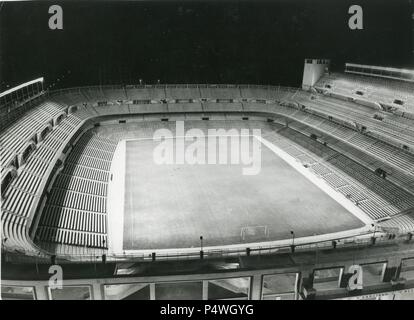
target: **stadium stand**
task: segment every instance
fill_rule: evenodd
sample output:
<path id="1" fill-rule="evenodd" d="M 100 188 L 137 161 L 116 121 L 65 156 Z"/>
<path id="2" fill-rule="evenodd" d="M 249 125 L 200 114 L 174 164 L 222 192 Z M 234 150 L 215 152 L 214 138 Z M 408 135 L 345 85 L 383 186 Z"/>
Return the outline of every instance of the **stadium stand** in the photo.
<path id="1" fill-rule="evenodd" d="M 323 76 L 314 87 L 327 94 L 334 93 L 348 97 L 361 98 L 368 100 L 377 102 L 385 108 L 400 110 L 402 112 L 414 113 L 413 93 L 414 83 L 401 81 L 391 79 L 387 79 L 344 73 L 330 73 Z"/>
<path id="2" fill-rule="evenodd" d="M 110 165 L 116 146 L 115 142 L 86 132 L 76 144 L 65 162 L 65 167 L 58 175 L 46 203 L 37 231 L 36 240 L 40 241 L 51 242 L 73 245 L 105 248 L 108 242 L 106 235 L 106 199 Z"/>
<path id="3" fill-rule="evenodd" d="M 37 245 L 48 242 L 103 249 L 107 247 L 106 194 L 109 167 L 117 142 L 123 138 L 149 136 L 158 128 L 168 126 L 170 122 L 160 122 L 160 118 L 174 117 L 174 113 L 184 113 L 189 125 L 192 119 L 197 119 L 197 126 L 206 129 L 209 121 L 200 121 L 204 113 L 209 113 L 211 118 L 234 119 L 253 115 L 261 117 L 263 121 L 242 123 L 262 128 L 267 139 L 291 155 L 359 207 L 372 219 L 396 225 L 401 221 L 401 230 L 414 230 L 413 220 L 404 214 L 414 207 L 414 139 L 413 120 L 394 114 L 359 104 L 316 93 L 281 87 L 220 85 L 152 85 L 75 88 L 48 93 L 39 104 L 19 116 L 18 120 L 0 130 L 3 240 L 3 248 L 37 254 L 44 251 Z M 318 84 L 319 88 L 332 81 L 331 89 L 338 87 L 349 93 L 346 84 L 331 79 L 323 78 Z M 92 128 L 100 119 L 112 119 L 113 124 Z M 133 117 L 139 121 L 118 123 L 122 117 Z M 367 94 L 368 99 L 377 96 Z M 379 176 L 384 171 L 386 176 Z"/>

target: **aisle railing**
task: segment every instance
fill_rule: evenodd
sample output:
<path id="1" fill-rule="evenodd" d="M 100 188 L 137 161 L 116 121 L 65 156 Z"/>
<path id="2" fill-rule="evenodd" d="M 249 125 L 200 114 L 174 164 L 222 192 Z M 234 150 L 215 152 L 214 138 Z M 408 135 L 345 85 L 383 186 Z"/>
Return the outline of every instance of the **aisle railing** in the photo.
<path id="1" fill-rule="evenodd" d="M 309 252 L 323 250 L 329 250 L 345 248 L 357 248 L 373 246 L 390 245 L 409 243 L 412 241 L 412 233 L 392 234 L 385 233 L 377 230 L 375 234 L 370 231 L 354 236 L 318 241 L 307 242 L 301 243 L 300 238 L 295 239 L 295 244 L 270 244 L 268 245 L 264 242 L 256 244 L 241 244 L 234 248 L 203 248 L 203 259 L 226 258 L 259 255 L 273 255 L 289 253 Z M 138 262 L 165 261 L 192 260 L 200 259 L 200 248 L 185 249 L 141 250 L 119 253 L 110 253 L 106 249 L 77 247 L 80 251 L 76 253 L 49 252 L 46 249 L 43 253 L 30 251 L 24 248 L 15 247 L 14 250 L 2 251 L 3 257 L 7 262 L 32 263 L 50 263 L 52 255 L 55 255 L 56 263 L 62 264 L 73 263 L 85 263 L 102 262 L 103 255 L 105 255 L 106 262 Z"/>

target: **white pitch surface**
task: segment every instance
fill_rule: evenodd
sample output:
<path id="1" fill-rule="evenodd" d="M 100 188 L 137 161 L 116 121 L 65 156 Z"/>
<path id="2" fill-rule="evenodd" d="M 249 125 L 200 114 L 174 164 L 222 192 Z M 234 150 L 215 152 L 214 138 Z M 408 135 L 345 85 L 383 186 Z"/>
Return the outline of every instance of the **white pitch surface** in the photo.
<path id="1" fill-rule="evenodd" d="M 289 155 L 265 139 L 258 137 L 262 144 L 262 171 L 256 176 L 242 176 L 243 165 L 158 165 L 153 162 L 153 149 L 158 142 L 148 139 L 123 141 L 117 150 L 111 171 L 114 175 L 110 185 L 108 203 L 110 251 L 115 253 L 143 250 L 163 250 L 191 248 L 197 248 L 200 242 L 198 237 L 203 236 L 205 247 L 222 247 L 245 246 L 247 242 L 286 243 L 291 239 L 290 229 L 295 231 L 296 243 L 317 239 L 322 240 L 358 234 L 368 230 L 367 224 L 371 222 L 363 212 L 348 200 L 304 168 Z M 264 236 L 243 240 L 240 236 L 242 228 L 266 225 L 267 231 Z"/>

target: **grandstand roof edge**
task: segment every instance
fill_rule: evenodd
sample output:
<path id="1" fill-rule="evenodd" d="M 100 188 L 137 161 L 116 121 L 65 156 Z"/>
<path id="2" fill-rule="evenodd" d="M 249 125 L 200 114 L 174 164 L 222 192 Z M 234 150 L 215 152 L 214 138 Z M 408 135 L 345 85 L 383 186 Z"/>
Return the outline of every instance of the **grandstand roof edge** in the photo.
<path id="1" fill-rule="evenodd" d="M 0 92 L 0 97 L 6 96 L 7 95 L 24 87 L 35 83 L 38 82 L 43 82 L 44 80 L 44 78 L 42 77 L 35 79 L 19 85 L 13 88 L 7 90 L 1 93 Z"/>
<path id="2" fill-rule="evenodd" d="M 406 69 L 402 69 L 389 67 L 377 66 L 371 65 L 367 65 L 351 63 L 346 63 L 345 66 L 367 68 L 381 70 L 385 71 L 398 72 L 403 73 L 414 74 L 414 70 Z"/>

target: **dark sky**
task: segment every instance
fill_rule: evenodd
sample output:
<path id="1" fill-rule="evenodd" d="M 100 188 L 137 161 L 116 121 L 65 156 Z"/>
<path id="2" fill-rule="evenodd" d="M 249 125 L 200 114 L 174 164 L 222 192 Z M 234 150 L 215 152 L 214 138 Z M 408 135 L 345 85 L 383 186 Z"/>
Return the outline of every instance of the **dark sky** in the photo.
<path id="1" fill-rule="evenodd" d="M 262 1 L 163 1 L 139 2 L 116 1 L 12 2 L 3 3 L 0 14 L 0 74 L 1 91 L 7 85 L 12 86 L 44 75 L 47 86 L 60 77 L 60 86 L 118 83 L 137 83 L 140 77 L 147 83 L 153 83 L 160 79 L 161 83 L 236 83 L 300 85 L 304 59 L 310 57 L 331 58 L 336 66 L 342 67 L 345 61 L 370 64 L 408 67 L 414 69 L 412 56 L 411 11 L 408 0 L 296 0 Z M 352 31 L 348 28 L 348 9 L 351 4 L 360 4 L 364 10 L 364 30 Z M 53 4 L 60 4 L 63 9 L 64 30 L 49 30 L 48 25 L 48 7 Z"/>

